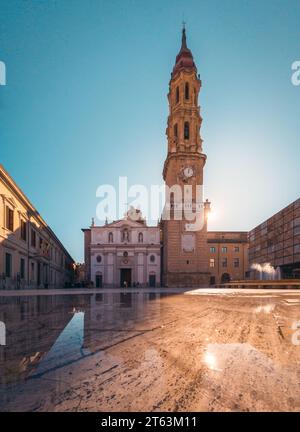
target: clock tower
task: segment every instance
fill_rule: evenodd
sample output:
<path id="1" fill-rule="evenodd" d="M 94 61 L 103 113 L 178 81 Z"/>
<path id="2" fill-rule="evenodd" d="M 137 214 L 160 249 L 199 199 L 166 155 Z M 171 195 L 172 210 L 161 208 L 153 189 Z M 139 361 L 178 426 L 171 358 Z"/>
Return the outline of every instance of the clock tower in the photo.
<path id="1" fill-rule="evenodd" d="M 203 202 L 203 171 L 207 156 L 202 151 L 202 140 L 200 134 L 200 129 L 202 121 L 198 104 L 198 97 L 201 86 L 201 82 L 191 51 L 187 48 L 185 27 L 182 32 L 182 43 L 171 76 L 168 95 L 169 111 L 166 133 L 168 141 L 168 151 L 163 170 L 163 176 L 166 187 L 166 201 L 162 219 L 163 247 L 163 282 L 165 286 L 187 287 L 192 286 L 209 286 L 207 238 L 207 214 L 209 210 L 209 201 Z"/>

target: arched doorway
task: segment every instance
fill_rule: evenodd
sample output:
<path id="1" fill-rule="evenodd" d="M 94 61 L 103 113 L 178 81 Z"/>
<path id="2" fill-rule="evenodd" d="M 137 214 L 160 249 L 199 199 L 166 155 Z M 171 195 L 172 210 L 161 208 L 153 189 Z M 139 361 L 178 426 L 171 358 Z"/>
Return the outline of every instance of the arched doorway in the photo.
<path id="1" fill-rule="evenodd" d="M 149 276 L 149 287 L 156 287 L 156 274 L 154 273 L 150 273 Z"/>
<path id="2" fill-rule="evenodd" d="M 120 271 L 120 286 L 123 287 L 131 287 L 132 271 L 132 269 L 130 268 L 121 268 Z"/>
<path id="3" fill-rule="evenodd" d="M 221 282 L 222 284 L 230 282 L 230 278 L 231 279 L 229 274 L 227 273 L 223 273 L 221 277 Z"/>
<path id="4" fill-rule="evenodd" d="M 95 277 L 95 282 L 96 288 L 102 288 L 103 286 L 103 284 L 102 273 L 97 273 Z"/>

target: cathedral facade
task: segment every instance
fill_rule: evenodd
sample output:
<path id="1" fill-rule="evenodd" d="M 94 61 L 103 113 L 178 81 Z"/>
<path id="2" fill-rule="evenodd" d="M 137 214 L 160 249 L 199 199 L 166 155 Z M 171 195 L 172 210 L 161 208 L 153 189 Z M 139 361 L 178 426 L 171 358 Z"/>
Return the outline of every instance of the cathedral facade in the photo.
<path id="1" fill-rule="evenodd" d="M 97 226 L 93 223 L 89 229 L 83 229 L 85 237 L 85 261 L 88 273 L 87 278 L 96 288 L 109 287 L 157 287 L 161 285 L 161 254 L 160 231 L 160 227 L 147 226 L 146 222 L 143 218 L 140 211 L 131 208 L 124 217 L 125 218 L 101 226 Z"/>

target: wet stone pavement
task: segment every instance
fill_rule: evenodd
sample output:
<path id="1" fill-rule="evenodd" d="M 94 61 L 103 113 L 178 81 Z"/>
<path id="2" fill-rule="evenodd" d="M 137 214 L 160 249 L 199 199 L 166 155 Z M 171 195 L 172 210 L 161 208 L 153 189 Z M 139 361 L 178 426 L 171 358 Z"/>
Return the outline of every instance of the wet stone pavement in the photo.
<path id="1" fill-rule="evenodd" d="M 77 294 L 0 296 L 0 320 L 6 324 L 6 346 L 0 346 L 0 411 L 267 411 L 300 411 L 300 335 L 296 327 L 300 320 L 300 292 L 244 290 L 204 290 L 168 292 L 157 290 L 153 291 L 133 290 L 107 290 Z"/>

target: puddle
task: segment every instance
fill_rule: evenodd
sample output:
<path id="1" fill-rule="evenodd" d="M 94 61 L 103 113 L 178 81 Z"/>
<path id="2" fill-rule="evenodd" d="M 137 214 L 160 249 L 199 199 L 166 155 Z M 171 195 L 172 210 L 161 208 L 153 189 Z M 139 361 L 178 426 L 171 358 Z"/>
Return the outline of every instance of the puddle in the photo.
<path id="1" fill-rule="evenodd" d="M 93 294 L 41 296 L 0 297 L 0 318 L 5 317 L 7 336 L 6 346 L 0 346 L 0 392 L 6 385 L 26 379 L 37 377 L 55 369 L 76 361 L 124 338 L 131 334 L 149 329 L 160 320 L 162 307 L 159 299 L 175 293 L 146 292 L 123 292 L 115 291 Z"/>
<path id="2" fill-rule="evenodd" d="M 131 393 L 132 403 L 148 397 L 151 390 L 152 397 L 159 402 L 164 390 L 167 395 L 181 394 L 187 390 L 180 380 L 193 379 L 180 369 L 180 364 L 186 356 L 192 362 L 196 361 L 197 375 L 201 377 L 201 388 L 205 386 L 208 399 L 214 401 L 217 395 L 227 409 L 237 397 L 242 397 L 245 407 L 256 409 L 268 407 L 280 410 L 280 403 L 290 403 L 290 408 L 298 407 L 299 394 L 299 364 L 294 360 L 286 368 L 273 360 L 272 355 L 276 355 L 276 347 L 271 347 L 263 333 L 257 333 L 257 346 L 252 338 L 251 343 L 211 343 L 207 342 L 249 341 L 247 331 L 243 340 L 238 338 L 243 327 L 271 319 L 273 329 L 274 319 L 267 316 L 274 311 L 275 300 L 265 299 L 251 302 L 233 299 L 232 305 L 222 297 L 226 307 L 218 302 L 214 310 L 215 299 L 207 298 L 208 304 L 194 297 L 181 295 L 179 299 L 174 296 L 174 292 L 128 292 L 114 290 L 74 295 L 0 297 L 0 321 L 5 319 L 7 331 L 7 346 L 0 346 L 0 409 L 9 407 L 13 410 L 50 410 L 62 401 L 64 409 L 69 407 L 76 408 L 81 396 L 95 398 L 95 405 L 101 399 L 108 382 L 113 386 L 112 396 L 122 390 L 126 401 Z M 116 410 L 120 406 L 110 405 Z M 214 332 L 219 324 L 219 332 Z M 107 404 L 106 398 L 100 402 Z M 262 351 L 267 345 L 268 351 Z"/>
<path id="3" fill-rule="evenodd" d="M 47 371 L 53 370 L 75 361 L 80 358 L 85 356 L 89 351 L 83 349 L 84 335 L 84 312 L 75 312 L 69 323 L 68 323 L 50 349 L 40 361 L 35 371 L 30 376 L 34 378 L 44 374 Z"/>

